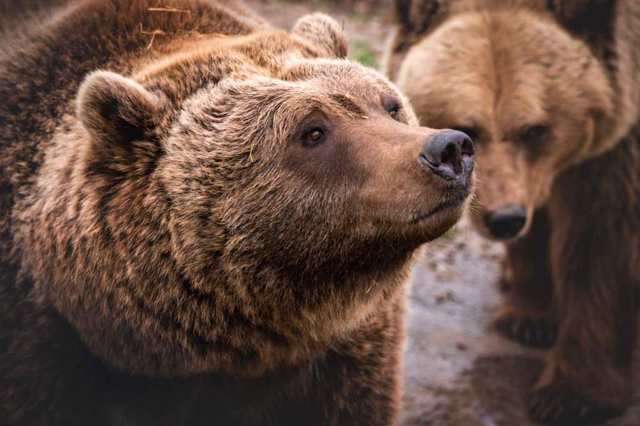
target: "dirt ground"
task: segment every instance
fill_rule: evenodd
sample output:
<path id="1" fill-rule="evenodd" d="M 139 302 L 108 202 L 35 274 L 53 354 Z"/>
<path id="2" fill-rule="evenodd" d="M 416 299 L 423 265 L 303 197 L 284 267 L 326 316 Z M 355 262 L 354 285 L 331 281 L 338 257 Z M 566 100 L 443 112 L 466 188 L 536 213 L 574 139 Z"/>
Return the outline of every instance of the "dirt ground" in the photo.
<path id="1" fill-rule="evenodd" d="M 399 423 L 403 426 L 526 426 L 533 425 L 525 410 L 527 392 L 541 369 L 544 353 L 524 348 L 499 337 L 490 327 L 491 318 L 501 299 L 497 291 L 498 262 L 502 254 L 502 246 L 484 240 L 472 231 L 464 219 L 457 227 L 442 238 L 427 246 L 412 274 L 405 360 L 404 409 Z M 289 29 L 298 17 L 312 11 L 324 11 L 342 23 L 350 41 L 350 57 L 370 66 L 379 67 L 385 39 L 389 32 L 391 11 L 384 7 L 371 10 L 370 2 L 359 0 L 333 5 L 322 0 L 295 3 L 269 0 L 244 0 L 249 6 L 276 26 Z M 616 426 L 640 425 L 640 404 L 635 404 L 624 418 L 611 423 Z"/>

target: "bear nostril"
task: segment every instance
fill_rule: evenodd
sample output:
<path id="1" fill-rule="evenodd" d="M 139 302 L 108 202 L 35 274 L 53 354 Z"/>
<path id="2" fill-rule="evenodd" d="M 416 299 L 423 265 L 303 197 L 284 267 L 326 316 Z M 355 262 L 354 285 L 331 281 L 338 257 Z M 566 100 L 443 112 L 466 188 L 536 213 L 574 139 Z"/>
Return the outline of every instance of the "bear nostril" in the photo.
<path id="1" fill-rule="evenodd" d="M 422 165 L 427 167 L 440 177 L 450 180 L 459 178 L 464 175 L 468 176 L 473 168 L 473 158 L 474 152 L 473 143 L 469 137 L 464 133 L 452 130 L 444 130 L 430 137 L 424 144 L 420 157 Z"/>
<path id="2" fill-rule="evenodd" d="M 472 157 L 475 153 L 475 150 L 474 145 L 471 139 L 469 138 L 465 138 L 462 143 L 461 150 L 463 156 L 468 156 Z"/>
<path id="3" fill-rule="evenodd" d="M 524 227 L 526 223 L 526 210 L 523 205 L 515 204 L 508 204 L 485 214 L 484 219 L 485 223 L 491 234 L 494 238 L 504 240 L 510 239 L 516 237 Z"/>
<path id="4" fill-rule="evenodd" d="M 449 143 L 442 152 L 440 162 L 442 164 L 447 164 L 451 166 L 456 173 L 456 174 L 460 173 L 462 166 L 462 155 L 461 146 L 457 144 L 453 143 Z"/>

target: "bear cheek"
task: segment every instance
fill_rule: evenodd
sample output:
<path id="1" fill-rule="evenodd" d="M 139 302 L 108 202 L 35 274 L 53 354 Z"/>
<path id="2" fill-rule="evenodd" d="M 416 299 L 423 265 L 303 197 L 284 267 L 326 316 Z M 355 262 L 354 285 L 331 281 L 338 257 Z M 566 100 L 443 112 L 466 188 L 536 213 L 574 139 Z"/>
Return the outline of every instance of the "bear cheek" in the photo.
<path id="1" fill-rule="evenodd" d="M 323 190 L 341 191 L 361 185 L 366 175 L 366 171 L 357 161 L 346 140 L 336 138 L 327 141 L 319 146 L 308 148 L 299 143 L 292 143 L 287 152 L 284 163 L 284 167 L 303 180 L 306 185 L 311 185 Z"/>

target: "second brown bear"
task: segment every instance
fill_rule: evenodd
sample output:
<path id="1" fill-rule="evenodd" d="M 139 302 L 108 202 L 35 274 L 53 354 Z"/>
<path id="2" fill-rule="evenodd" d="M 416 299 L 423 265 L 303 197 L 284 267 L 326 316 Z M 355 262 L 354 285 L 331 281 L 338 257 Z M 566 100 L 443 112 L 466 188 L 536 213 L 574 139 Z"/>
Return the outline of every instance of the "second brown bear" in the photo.
<path id="1" fill-rule="evenodd" d="M 387 71 L 411 100 L 423 125 L 463 129 L 477 141 L 479 185 L 473 221 L 486 237 L 507 241 L 507 255 L 502 272 L 507 301 L 496 321 L 499 330 L 514 340 L 538 347 L 551 347 L 546 366 L 530 398 L 530 412 L 537 421 L 575 425 L 597 422 L 624 409 L 632 393 L 631 356 L 637 340 L 637 313 L 640 284 L 640 148 L 638 123 L 640 104 L 640 2 L 629 0 L 524 0 L 514 1 L 492 0 L 397 0 L 399 23 L 388 49 Z"/>

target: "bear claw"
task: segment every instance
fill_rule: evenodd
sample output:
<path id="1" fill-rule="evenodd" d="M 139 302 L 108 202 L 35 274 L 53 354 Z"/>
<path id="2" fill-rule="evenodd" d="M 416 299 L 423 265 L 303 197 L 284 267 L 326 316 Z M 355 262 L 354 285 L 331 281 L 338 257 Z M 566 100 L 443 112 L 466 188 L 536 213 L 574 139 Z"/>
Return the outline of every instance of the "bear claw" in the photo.
<path id="1" fill-rule="evenodd" d="M 509 311 L 497 317 L 494 324 L 498 332 L 509 339 L 530 347 L 545 349 L 552 347 L 556 339 L 556 328 L 552 321 L 545 317 L 539 316 L 535 316 Z"/>
<path id="2" fill-rule="evenodd" d="M 620 414 L 619 410 L 603 404 L 596 403 L 570 390 L 553 386 L 547 386 L 533 392 L 529 399 L 529 412 L 532 419 L 545 425 L 556 426 L 592 426 L 601 425 L 608 419 Z"/>

